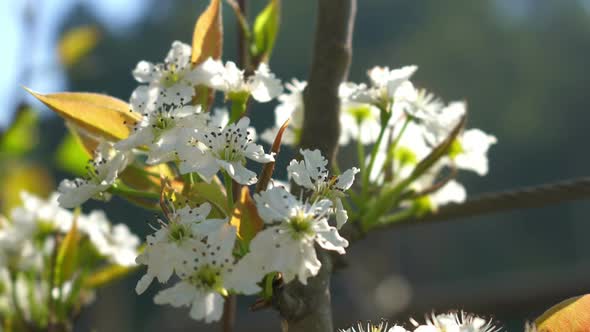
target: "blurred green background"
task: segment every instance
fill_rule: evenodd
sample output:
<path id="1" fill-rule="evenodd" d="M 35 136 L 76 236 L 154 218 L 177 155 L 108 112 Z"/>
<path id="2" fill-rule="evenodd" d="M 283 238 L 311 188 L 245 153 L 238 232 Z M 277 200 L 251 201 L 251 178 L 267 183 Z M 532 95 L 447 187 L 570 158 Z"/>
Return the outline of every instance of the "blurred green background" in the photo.
<path id="1" fill-rule="evenodd" d="M 409 64 L 420 65 L 415 82 L 448 100 L 467 99 L 470 111 L 468 127 L 478 127 L 497 136 L 499 142 L 490 152 L 490 174 L 482 178 L 469 174 L 459 176 L 471 195 L 587 175 L 590 169 L 590 99 L 587 90 L 590 86 L 590 1 L 564 0 L 359 0 L 354 39 L 354 55 L 350 75 L 351 81 L 366 81 L 365 71 L 375 65 L 399 66 Z M 402 228 L 372 235 L 351 247 L 346 258 L 348 266 L 333 277 L 334 322 L 341 329 L 358 320 L 387 318 L 404 321 L 409 317 L 420 318 L 434 310 L 461 309 L 487 315 L 505 323 L 508 331 L 520 331 L 522 325 L 559 300 L 590 291 L 589 203 L 581 201 L 558 206 Z M 127 100 L 136 84 L 130 72 L 139 60 L 161 61 L 174 39 L 190 43 L 194 21 L 207 4 L 206 0 L 108 0 L 37 0 L 13 2 L 0 10 L 5 51 L 0 62 L 4 77 L 0 81 L 0 121 L 5 129 L 18 104 L 32 101 L 18 86 L 22 84 L 45 93 L 67 90 L 106 93 Z M 136 275 L 100 291 L 97 302 L 85 311 L 77 325 L 77 331 L 211 331 L 219 327 L 196 324 L 188 318 L 188 310 L 154 306 L 152 299 L 155 288 L 139 297 L 133 291 Z M 271 69 L 284 80 L 307 78 L 315 23 L 315 1 L 283 0 L 282 24 L 271 62 Z M 32 103 L 42 113 L 41 132 L 32 154 L 19 161 L 3 159 L 3 189 L 13 176 L 6 175 L 26 165 L 44 165 L 56 182 L 71 175 L 55 166 L 54 154 L 66 131 L 62 121 L 37 103 Z M 64 34 L 81 25 L 96 26 L 98 46 L 71 66 L 60 66 L 56 54 L 58 41 Z M 279 331 L 279 321 L 275 311 L 250 313 L 247 308 L 255 299 L 240 298 L 236 331 Z M 148 230 L 144 222 L 151 217 L 121 200 L 107 206 L 95 202 L 84 208 L 106 208 L 112 220 L 129 224 L 142 237 Z M 224 59 L 235 60 L 236 40 L 234 16 L 229 7 L 224 5 L 225 38 Z M 273 104 L 255 105 L 254 121 L 261 130 L 273 123 Z M 253 17 L 267 2 L 262 0 L 249 0 L 248 12 Z M 353 151 L 342 149 L 341 162 L 354 162 Z M 30 186 L 41 186 L 36 179 Z"/>

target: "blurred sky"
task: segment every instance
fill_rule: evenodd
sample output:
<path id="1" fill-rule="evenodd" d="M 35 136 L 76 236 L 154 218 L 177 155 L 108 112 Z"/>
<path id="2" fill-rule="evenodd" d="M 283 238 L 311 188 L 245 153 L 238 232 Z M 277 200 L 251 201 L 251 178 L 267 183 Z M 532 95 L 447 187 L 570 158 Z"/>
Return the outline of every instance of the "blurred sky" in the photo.
<path id="1" fill-rule="evenodd" d="M 56 54 L 56 43 L 59 37 L 60 26 L 67 15 L 79 5 L 88 6 L 105 27 L 117 33 L 123 33 L 147 12 L 147 1 L 143 0 L 32 0 L 26 1 L 0 0 L 3 5 L 0 9 L 0 27 L 4 47 L 0 55 L 0 61 L 3 71 L 0 77 L 0 127 L 5 127 L 10 120 L 14 106 L 15 98 L 22 98 L 26 94 L 20 89 L 20 85 L 27 85 L 36 90 L 43 92 L 53 92 L 67 88 L 64 74 L 58 64 Z M 34 28 L 30 31 L 26 31 L 25 20 L 27 9 L 32 3 L 31 14 L 34 21 Z M 28 65 L 32 70 L 32 76 L 28 80 L 23 72 Z"/>
<path id="2" fill-rule="evenodd" d="M 0 10 L 0 27 L 4 47 L 0 55 L 3 72 L 0 78 L 0 128 L 5 127 L 10 120 L 15 103 L 24 97 L 31 102 L 35 102 L 20 89 L 20 85 L 26 85 L 37 91 L 44 92 L 52 92 L 67 89 L 67 83 L 64 74 L 58 64 L 56 56 L 56 43 L 59 38 L 60 25 L 66 16 L 79 5 L 87 6 L 95 14 L 97 19 L 108 29 L 116 33 L 123 33 L 147 13 L 149 0 L 32 0 L 24 1 L 0 0 L 4 5 Z M 495 0 L 499 11 L 509 17 L 518 19 L 526 16 L 529 7 L 535 0 Z M 24 20 L 27 6 L 31 6 L 35 24 L 33 31 L 26 31 Z M 28 79 L 23 72 L 29 65 L 32 70 L 32 74 Z M 590 0 L 579 0 L 586 7 L 590 11 Z"/>

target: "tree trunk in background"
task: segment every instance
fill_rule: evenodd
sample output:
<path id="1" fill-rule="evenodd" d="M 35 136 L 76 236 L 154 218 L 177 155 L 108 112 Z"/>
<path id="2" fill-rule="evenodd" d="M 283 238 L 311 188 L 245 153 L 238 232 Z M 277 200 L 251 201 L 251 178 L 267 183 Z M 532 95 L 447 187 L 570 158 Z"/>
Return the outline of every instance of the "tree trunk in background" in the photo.
<path id="1" fill-rule="evenodd" d="M 346 80 L 352 55 L 352 36 L 356 6 L 356 0 L 317 0 L 318 6 L 317 23 L 311 71 L 307 87 L 304 92 L 305 114 L 300 148 L 320 149 L 330 162 L 336 157 L 340 132 L 340 124 L 339 120 L 340 106 L 338 91 L 340 83 Z M 308 284 L 304 286 L 297 281 L 292 282 L 284 287 L 277 295 L 276 304 L 281 315 L 283 332 L 334 332 L 330 296 L 330 279 L 332 271 L 332 261 L 329 253 L 317 248 L 318 259 L 322 262 L 322 267 L 318 275 L 308 280 Z"/>

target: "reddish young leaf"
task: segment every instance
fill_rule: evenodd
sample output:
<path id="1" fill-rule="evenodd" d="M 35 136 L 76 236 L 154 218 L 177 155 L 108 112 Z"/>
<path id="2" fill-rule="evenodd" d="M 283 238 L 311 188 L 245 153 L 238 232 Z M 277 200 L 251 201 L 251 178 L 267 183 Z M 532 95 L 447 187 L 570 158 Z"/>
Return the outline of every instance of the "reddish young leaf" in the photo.
<path id="1" fill-rule="evenodd" d="M 274 172 L 275 162 L 270 162 L 265 164 L 261 173 L 259 177 L 259 180 L 256 187 L 256 193 L 261 191 L 266 190 Z M 290 119 L 287 119 L 280 128 L 274 140 L 271 148 L 271 152 L 275 153 L 275 159 L 279 152 L 280 152 L 280 148 L 283 134 L 287 127 L 289 123 Z"/>

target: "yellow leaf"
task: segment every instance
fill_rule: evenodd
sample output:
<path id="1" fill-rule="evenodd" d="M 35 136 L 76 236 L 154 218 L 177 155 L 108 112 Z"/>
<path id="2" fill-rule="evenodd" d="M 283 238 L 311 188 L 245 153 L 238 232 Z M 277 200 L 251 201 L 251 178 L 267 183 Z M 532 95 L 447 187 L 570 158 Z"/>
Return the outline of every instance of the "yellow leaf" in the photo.
<path id="1" fill-rule="evenodd" d="M 47 197 L 54 189 L 54 185 L 53 177 L 47 169 L 36 164 L 29 164 L 18 161 L 5 161 L 1 167 L 2 174 L 0 178 L 0 200 L 3 214 L 8 214 L 13 208 L 22 205 L 20 194 L 22 190 L 42 197 Z"/>
<path id="2" fill-rule="evenodd" d="M 197 65 L 203 62 L 210 57 L 217 59 L 221 57 L 223 41 L 223 34 L 221 14 L 221 0 L 211 0 L 210 4 L 197 20 L 193 34 L 191 61 L 193 65 Z"/>
<path id="3" fill-rule="evenodd" d="M 58 53 L 60 61 L 65 67 L 70 67 L 78 62 L 95 48 L 100 39 L 100 32 L 97 27 L 88 25 L 74 28 L 67 31 L 62 37 L 58 44 Z"/>
<path id="4" fill-rule="evenodd" d="M 75 212 L 74 220 L 69 231 L 61 242 L 58 251 L 56 262 L 56 269 L 57 285 L 61 285 L 73 275 L 77 260 L 78 252 L 78 245 L 80 237 L 78 232 L 77 221 L 79 213 L 79 210 Z"/>
<path id="5" fill-rule="evenodd" d="M 230 224 L 237 228 L 238 237 L 247 245 L 262 228 L 263 222 L 259 215 L 255 204 L 251 196 L 247 186 L 243 186 L 241 190 L 239 199 L 236 203 L 231 219 Z"/>
<path id="6" fill-rule="evenodd" d="M 83 131 L 87 131 L 90 136 L 102 137 L 108 140 L 119 140 L 127 138 L 130 134 L 131 128 L 135 123 L 141 120 L 141 115 L 130 111 L 128 103 L 116 98 L 107 95 L 92 93 L 79 93 L 67 92 L 44 95 L 33 91 L 25 87 L 26 90 L 43 103 L 62 117 Z"/>
<path id="7" fill-rule="evenodd" d="M 84 288 L 96 288 L 101 287 L 107 285 L 113 281 L 120 279 L 126 276 L 130 273 L 136 270 L 141 265 L 131 266 L 110 265 L 100 270 L 85 278 L 84 283 Z"/>
<path id="8" fill-rule="evenodd" d="M 539 332 L 561 332 L 565 331 L 572 332 L 581 332 L 590 331 L 590 294 L 587 294 L 562 301 L 548 310 L 535 321 L 535 323 Z"/>

